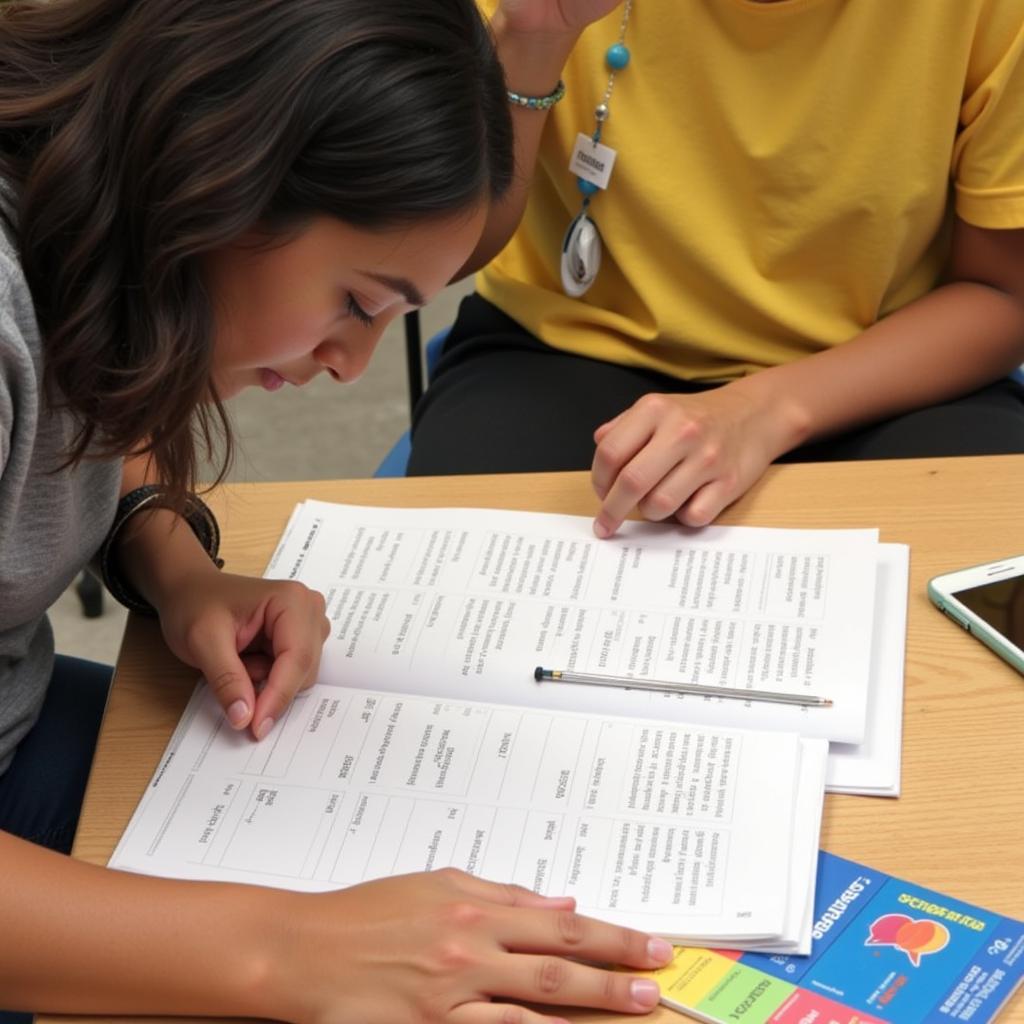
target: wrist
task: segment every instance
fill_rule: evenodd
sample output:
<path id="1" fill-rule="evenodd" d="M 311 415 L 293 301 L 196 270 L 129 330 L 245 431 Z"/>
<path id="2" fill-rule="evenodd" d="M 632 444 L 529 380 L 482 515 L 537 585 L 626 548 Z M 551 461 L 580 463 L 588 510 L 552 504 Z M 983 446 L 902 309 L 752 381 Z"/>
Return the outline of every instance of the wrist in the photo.
<path id="1" fill-rule="evenodd" d="M 347 986 L 338 980 L 353 967 L 358 951 L 339 941 L 346 929 L 339 921 L 339 911 L 336 904 L 342 893 L 331 894 L 332 912 L 324 921 L 322 904 L 328 897 L 324 894 L 292 892 L 263 888 L 258 904 L 253 904 L 252 935 L 259 937 L 249 955 L 253 969 L 250 977 L 258 979 L 252 991 L 254 1006 L 245 1011 L 247 1015 L 281 1021 L 308 1021 L 322 1017 L 325 999 L 322 977 L 324 957 L 329 956 L 334 966 L 331 971 L 328 991 L 336 992 Z"/>
<path id="2" fill-rule="evenodd" d="M 290 967 L 297 941 L 301 946 L 301 936 L 296 933 L 301 926 L 301 908 L 292 905 L 299 895 L 269 888 L 240 886 L 252 892 L 249 897 L 239 894 L 236 919 L 243 925 L 236 934 L 246 937 L 244 949 L 239 954 L 241 973 L 248 980 L 247 1005 L 240 1008 L 240 1015 L 284 1021 L 310 1019 L 303 1011 L 308 1008 L 296 1004 L 305 995 Z"/>
<path id="3" fill-rule="evenodd" d="M 312 1018 L 296 1002 L 305 994 L 297 985 L 298 978 L 282 973 L 281 966 L 294 935 L 297 908 L 291 904 L 298 894 L 255 885 L 187 882 L 186 890 L 204 919 L 212 917 L 216 924 L 211 925 L 207 943 L 212 975 L 201 983 L 202 990 L 219 993 L 216 1005 L 196 1007 L 206 1015 L 212 1013 L 222 1016 L 293 1021 Z"/>
<path id="4" fill-rule="evenodd" d="M 759 435 L 763 438 L 772 460 L 805 443 L 812 436 L 813 426 L 811 414 L 805 403 L 801 401 L 795 389 L 786 386 L 784 367 L 768 369 L 737 380 L 726 386 L 735 392 L 744 395 L 753 405 L 760 423 Z"/>
<path id="5" fill-rule="evenodd" d="M 187 493 L 182 501 L 175 501 L 159 484 L 144 484 L 123 495 L 118 504 L 113 523 L 97 555 L 98 568 L 108 589 L 115 598 L 131 610 L 148 615 L 156 614 L 157 608 L 151 594 L 162 589 L 160 575 L 176 575 L 180 569 L 190 572 L 198 565 L 196 554 L 201 550 L 217 570 L 223 566 L 223 560 L 219 558 L 220 530 L 213 513 L 197 495 Z"/>
<path id="6" fill-rule="evenodd" d="M 508 16 L 500 8 L 490 21 L 509 90 L 526 95 L 547 95 L 553 90 L 560 78 L 565 64 L 580 35 L 579 30 L 568 29 L 562 30 L 531 26 Z"/>
<path id="7" fill-rule="evenodd" d="M 124 529 L 114 556 L 120 571 L 139 595 L 159 614 L 163 605 L 193 579 L 219 573 L 218 567 L 182 517 L 170 509 L 156 508 L 141 513 Z"/>

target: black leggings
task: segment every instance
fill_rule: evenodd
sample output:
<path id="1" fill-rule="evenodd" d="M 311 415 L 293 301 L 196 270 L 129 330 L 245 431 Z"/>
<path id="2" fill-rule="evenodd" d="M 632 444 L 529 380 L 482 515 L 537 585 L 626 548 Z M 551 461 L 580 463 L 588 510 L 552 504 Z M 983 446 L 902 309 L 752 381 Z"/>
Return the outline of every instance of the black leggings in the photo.
<path id="1" fill-rule="evenodd" d="M 694 384 L 649 370 L 635 369 L 565 353 L 545 345 L 487 301 L 474 294 L 463 301 L 429 387 L 415 411 L 408 475 L 438 475 L 575 470 L 590 469 L 594 450 L 593 431 L 648 393 L 696 393 L 715 385 Z M 1024 453 L 1024 387 L 1007 378 L 952 401 L 916 410 L 834 438 L 805 445 L 784 455 L 780 462 L 824 461 Z"/>

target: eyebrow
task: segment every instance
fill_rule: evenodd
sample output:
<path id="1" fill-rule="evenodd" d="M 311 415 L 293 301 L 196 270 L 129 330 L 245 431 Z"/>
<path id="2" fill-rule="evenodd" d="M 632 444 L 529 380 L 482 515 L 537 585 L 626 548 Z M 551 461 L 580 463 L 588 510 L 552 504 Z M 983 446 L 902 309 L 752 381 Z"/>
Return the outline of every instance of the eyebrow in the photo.
<path id="1" fill-rule="evenodd" d="M 408 279 L 363 270 L 364 275 L 403 296 L 408 304 L 418 307 L 424 306 L 426 302 L 419 290 Z"/>

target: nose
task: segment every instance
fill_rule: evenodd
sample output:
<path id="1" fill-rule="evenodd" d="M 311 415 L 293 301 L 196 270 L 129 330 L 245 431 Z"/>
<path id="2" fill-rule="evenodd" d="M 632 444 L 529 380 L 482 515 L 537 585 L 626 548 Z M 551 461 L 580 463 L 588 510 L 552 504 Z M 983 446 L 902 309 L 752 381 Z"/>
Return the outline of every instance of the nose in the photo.
<path id="1" fill-rule="evenodd" d="M 351 383 L 363 374 L 383 333 L 384 327 L 364 330 L 358 339 L 347 339 L 343 342 L 334 340 L 326 340 L 319 345 L 314 352 L 314 357 L 335 379 L 345 383 Z"/>

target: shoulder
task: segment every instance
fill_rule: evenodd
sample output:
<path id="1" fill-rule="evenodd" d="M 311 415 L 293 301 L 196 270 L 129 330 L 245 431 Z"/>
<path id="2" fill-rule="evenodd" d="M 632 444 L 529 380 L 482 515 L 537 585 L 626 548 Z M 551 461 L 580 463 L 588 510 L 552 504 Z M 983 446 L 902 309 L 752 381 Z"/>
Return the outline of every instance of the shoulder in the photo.
<path id="1" fill-rule="evenodd" d="M 4 234 L 0 230 L 0 383 L 10 388 L 18 382 L 11 379 L 11 373 L 25 372 L 30 364 L 37 369 L 41 355 L 41 342 L 31 293 L 15 249 L 6 242 Z"/>
<path id="2" fill-rule="evenodd" d="M 40 336 L 31 292 L 22 266 L 15 226 L 17 214 L 16 195 L 8 182 L 0 178 L 0 350 L 8 357 L 28 357 L 36 363 L 41 354 Z"/>
<path id="3" fill-rule="evenodd" d="M 972 65 L 982 67 L 991 72 L 1009 59 L 1015 61 L 1020 58 L 1021 51 L 1024 46 L 1024 0 L 978 0 L 974 23 L 971 56 Z"/>
<path id="4" fill-rule="evenodd" d="M 978 15 L 979 25 L 995 27 L 1013 35 L 1020 34 L 1024 29 L 1024 0 L 981 0 Z"/>
<path id="5" fill-rule="evenodd" d="M 0 220 L 0 474 L 6 465 L 10 449 L 11 436 L 18 418 L 36 406 L 41 376 L 42 346 L 30 291 L 11 237 Z"/>

